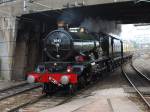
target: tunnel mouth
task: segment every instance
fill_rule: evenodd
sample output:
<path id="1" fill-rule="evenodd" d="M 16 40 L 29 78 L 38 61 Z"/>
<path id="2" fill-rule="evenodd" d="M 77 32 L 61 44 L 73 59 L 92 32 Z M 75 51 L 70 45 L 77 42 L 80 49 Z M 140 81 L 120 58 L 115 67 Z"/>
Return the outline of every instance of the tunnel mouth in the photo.
<path id="1" fill-rule="evenodd" d="M 140 23 L 149 23 L 149 21 L 150 17 L 146 14 L 150 12 L 150 4 L 146 2 L 137 2 L 137 3 L 134 1 L 124 1 L 124 2 L 106 3 L 102 4 L 88 5 L 75 6 L 65 7 L 64 5 L 63 9 L 44 10 L 42 11 L 37 12 L 31 11 L 31 13 L 22 15 L 21 18 L 42 21 L 53 24 L 57 24 L 57 21 L 62 19 L 62 18 L 66 21 L 71 25 L 74 26 L 78 26 L 81 21 L 83 21 L 84 18 L 89 18 L 87 17 L 95 18 L 99 17 L 102 19 L 110 21 L 117 21 L 123 24 Z"/>
<path id="2" fill-rule="evenodd" d="M 64 20 L 66 24 L 67 22 L 70 28 L 71 27 L 79 27 L 83 21 L 87 18 L 91 18 L 94 20 L 101 19 L 99 20 L 115 21 L 120 24 L 139 23 L 143 23 L 150 22 L 150 16 L 146 14 L 150 12 L 150 4 L 148 4 L 144 2 L 137 4 L 133 2 L 122 2 L 122 3 L 100 4 L 87 6 L 73 7 L 66 8 L 62 9 L 50 10 L 43 11 L 26 14 L 20 15 L 22 16 L 17 17 L 18 25 L 17 37 L 16 42 L 15 58 L 14 69 L 14 75 L 15 77 L 15 73 L 20 74 L 24 74 L 23 78 L 27 72 L 34 70 L 35 67 L 38 63 L 50 61 L 47 55 L 44 50 L 44 46 L 43 41 L 48 34 L 52 31 L 57 29 L 58 27 L 58 21 Z M 20 58 L 20 62 L 16 62 L 19 60 Z"/>

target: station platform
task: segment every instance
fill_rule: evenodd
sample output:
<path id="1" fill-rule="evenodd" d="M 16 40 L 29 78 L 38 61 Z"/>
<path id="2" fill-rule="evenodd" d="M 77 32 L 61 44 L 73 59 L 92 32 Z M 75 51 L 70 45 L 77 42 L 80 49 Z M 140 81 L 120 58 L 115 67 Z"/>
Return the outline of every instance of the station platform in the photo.
<path id="1" fill-rule="evenodd" d="M 110 89 L 106 89 L 95 91 L 89 96 L 85 98 L 86 97 L 79 97 L 69 102 L 56 107 L 41 111 L 42 112 L 144 112 L 136 103 L 132 101 L 132 99 L 133 97 L 127 93 L 124 92 L 123 88 L 112 88 Z"/>
<path id="2" fill-rule="evenodd" d="M 27 83 L 26 81 L 8 81 L 0 80 L 0 91 L 2 91 L 6 89 L 11 88 L 15 86 L 21 85 Z"/>

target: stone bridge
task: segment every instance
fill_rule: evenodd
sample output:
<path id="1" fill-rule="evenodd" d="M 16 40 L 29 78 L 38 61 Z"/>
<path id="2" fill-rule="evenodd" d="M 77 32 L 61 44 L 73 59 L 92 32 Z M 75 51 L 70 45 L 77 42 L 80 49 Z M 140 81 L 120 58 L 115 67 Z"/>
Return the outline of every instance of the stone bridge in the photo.
<path id="1" fill-rule="evenodd" d="M 130 23 L 149 22 L 150 18 L 149 14 L 150 12 L 150 6 L 149 4 L 145 2 L 141 2 L 138 0 L 0 0 L 0 77 L 7 80 L 21 80 L 25 78 L 24 74 L 31 69 L 27 68 L 27 66 L 31 65 L 28 63 L 33 62 L 30 64 L 34 65 L 37 63 L 35 57 L 37 52 L 34 52 L 34 54 L 29 56 L 29 52 L 30 51 L 26 52 L 30 48 L 26 46 L 28 41 L 21 41 L 17 39 L 20 35 L 25 38 L 29 38 L 30 36 L 29 35 L 33 36 L 33 34 L 36 38 L 40 38 L 41 35 L 39 34 L 40 28 L 46 28 L 42 26 L 49 26 L 46 24 L 53 25 L 51 24 L 57 21 L 55 19 L 59 16 L 65 11 L 69 9 L 80 12 L 83 17 L 88 17 L 86 16 L 93 17 L 101 17 L 104 19 L 116 21 L 119 23 Z M 28 31 L 28 28 L 25 21 L 31 22 L 33 26 L 32 27 L 36 29 L 32 33 L 32 29 L 27 33 L 23 33 Z M 36 44 L 31 47 L 33 51 L 37 50 L 35 49 L 37 44 Z M 32 58 L 33 60 L 32 61 L 28 60 L 28 58 Z M 40 40 L 32 39 L 37 41 L 38 42 Z M 37 22 L 32 22 L 32 21 L 36 21 Z M 33 68 L 34 66 L 30 67 Z M 22 21 L 24 22 L 19 22 Z"/>

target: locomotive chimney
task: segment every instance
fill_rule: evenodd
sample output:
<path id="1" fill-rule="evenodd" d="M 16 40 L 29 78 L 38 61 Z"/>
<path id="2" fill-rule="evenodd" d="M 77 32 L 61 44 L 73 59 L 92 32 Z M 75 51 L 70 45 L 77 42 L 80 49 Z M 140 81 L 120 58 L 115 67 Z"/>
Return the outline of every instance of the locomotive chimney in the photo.
<path id="1" fill-rule="evenodd" d="M 58 29 L 64 29 L 68 31 L 69 29 L 69 24 L 68 24 L 63 21 L 58 21 L 57 26 L 58 24 Z"/>
<path id="2" fill-rule="evenodd" d="M 64 29 L 65 22 L 63 21 L 58 21 L 57 26 L 58 24 L 58 29 Z"/>

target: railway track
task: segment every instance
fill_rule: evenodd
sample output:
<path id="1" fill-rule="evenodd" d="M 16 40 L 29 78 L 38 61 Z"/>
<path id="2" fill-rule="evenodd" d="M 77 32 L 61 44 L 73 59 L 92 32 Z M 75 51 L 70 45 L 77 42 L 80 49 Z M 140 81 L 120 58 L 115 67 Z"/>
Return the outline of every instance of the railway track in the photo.
<path id="1" fill-rule="evenodd" d="M 4 89 L 6 90 L 1 91 L 0 96 L 0 112 L 15 112 L 15 108 L 16 110 L 19 106 L 20 109 L 20 106 L 24 106 L 26 104 L 32 103 L 33 101 L 33 103 L 37 101 L 33 99 L 39 99 L 44 96 L 43 95 L 42 92 L 41 94 L 42 89 L 40 84 L 33 84 L 35 85 L 27 84 L 20 84 L 22 85 L 15 86 L 12 88 Z"/>
<path id="2" fill-rule="evenodd" d="M 15 85 L 12 85 L 12 86 L 0 89 L 0 92 L 6 91 L 15 87 L 22 86 L 28 84 L 27 82 L 23 82 L 23 83 Z"/>
<path id="3" fill-rule="evenodd" d="M 30 105 L 37 102 L 42 99 L 47 95 L 43 94 L 39 96 L 34 99 L 30 100 L 26 102 L 16 106 L 8 110 L 8 112 L 20 112 L 19 109 L 24 107 L 28 105 Z"/>
<path id="4" fill-rule="evenodd" d="M 141 66 L 141 62 L 139 67 L 137 64 L 136 68 L 134 65 L 134 68 L 146 76 L 149 81 L 150 81 L 150 76 L 149 65 L 148 64 L 142 65 Z M 144 62 L 143 61 L 143 63 L 144 63 Z M 145 66 L 147 67 L 144 67 Z"/>
<path id="5" fill-rule="evenodd" d="M 50 107 L 54 107 L 65 103 L 67 102 L 75 96 L 76 95 L 68 96 L 56 96 L 58 95 L 46 96 L 45 94 L 41 94 L 41 95 L 37 97 L 26 102 L 16 106 L 8 110 L 8 112 L 22 112 L 22 109 L 24 111 L 28 110 L 28 111 L 31 109 L 27 109 L 31 106 L 32 108 L 33 105 L 41 101 L 42 102 L 44 102 L 44 104 L 49 104 Z M 41 108 L 43 108 L 42 106 Z"/>
<path id="6" fill-rule="evenodd" d="M 28 101 L 25 101 L 7 109 L 7 112 L 27 112 L 32 111 L 36 112 L 40 110 L 44 110 L 45 109 L 50 108 L 66 103 L 75 99 L 79 97 L 86 97 L 90 95 L 92 95 L 88 92 L 86 93 L 85 91 L 90 89 L 91 88 L 95 87 L 95 83 L 96 84 L 100 82 L 99 80 L 97 81 L 96 81 L 86 86 L 86 87 L 79 90 L 74 94 L 72 95 L 62 95 L 57 91 L 52 94 L 52 95 L 47 97 L 46 95 L 42 94 L 41 94 L 37 97 L 36 97 L 32 94 L 31 93 L 26 96 L 32 96 L 31 95 L 35 97 L 31 99 L 30 98 L 26 97 L 26 99 L 28 98 Z M 41 90 L 39 93 L 35 93 L 37 94 L 41 93 Z M 23 98 L 19 99 L 22 100 L 22 99 Z M 57 94 L 58 93 L 60 94 Z"/>
<path id="7" fill-rule="evenodd" d="M 148 75 L 144 74 L 139 70 L 138 69 L 138 68 L 133 65 L 131 65 L 134 70 L 140 75 L 147 79 L 149 81 L 150 81 L 150 77 Z"/>
<path id="8" fill-rule="evenodd" d="M 56 94 L 58 93 L 55 93 L 59 91 L 54 92 L 51 96 L 46 96 L 45 94 L 41 94 L 37 96 L 32 95 L 32 93 L 30 93 L 27 95 L 25 96 L 33 96 L 36 98 L 32 98 L 26 101 L 20 101 L 22 102 L 18 104 L 13 106 L 14 107 L 7 107 L 7 110 L 6 111 L 9 112 L 19 112 L 25 109 L 25 111 L 27 106 L 27 109 L 29 105 L 29 107 L 33 105 L 31 104 L 35 104 L 43 100 L 44 102 L 48 102 L 45 104 L 49 104 L 49 102 L 51 102 L 50 105 L 50 107 L 54 107 L 65 103 L 69 101 L 75 96 L 78 94 L 79 94 L 87 88 L 83 88 L 85 89 L 80 90 L 74 94 L 72 95 L 67 95 L 67 96 Z M 1 100 L 1 101 L 6 100 L 5 103 L 7 100 L 6 101 L 7 98 L 10 99 L 10 95 L 9 97 L 6 98 L 6 97 Z M 40 90 L 40 94 L 41 92 L 43 90 Z M 21 93 L 25 94 L 22 92 L 24 91 L 20 92 Z M 37 87 L 33 89 L 39 88 Z M 18 92 L 16 95 L 18 94 L 20 95 Z M 22 99 L 20 98 L 20 100 L 24 100 Z M 90 87 L 92 86 L 87 86 Z M 34 88 L 30 89 L 31 90 Z M 5 111 L 1 111 L 4 112 L 5 112 Z M 38 92 L 37 94 L 39 94 Z M 11 96 L 13 96 L 12 94 Z M 9 100 L 8 101 L 9 103 Z"/>
<path id="9" fill-rule="evenodd" d="M 38 97 L 27 102 L 13 108 L 8 111 L 9 112 L 20 112 L 24 111 L 26 112 L 27 109 L 27 112 L 30 111 L 40 111 L 38 110 L 31 110 L 34 108 L 38 109 L 36 108 L 38 108 L 42 110 L 49 108 L 50 108 L 66 103 L 70 101 L 74 98 L 79 95 L 83 95 L 84 97 L 84 94 L 83 94 L 85 90 L 89 90 L 88 89 L 93 87 L 96 84 L 94 83 L 87 86 L 88 87 L 78 90 L 75 94 L 71 95 L 67 94 L 69 95 L 60 95 L 62 94 L 57 91 L 55 92 L 50 96 L 45 96 L 47 95 L 43 94 Z M 86 94 L 85 96 L 87 96 Z"/>
<path id="10" fill-rule="evenodd" d="M 9 111 L 7 112 L 20 112 L 24 111 L 26 112 L 26 110 L 29 111 L 39 111 L 40 109 L 43 110 L 49 108 L 55 107 L 62 104 L 66 103 L 71 100 L 74 96 L 65 97 L 65 96 L 60 97 L 56 96 L 54 96 L 48 97 L 44 95 L 40 98 L 38 99 L 33 100 L 35 101 L 30 101 L 30 103 L 26 104 L 28 103 L 19 106 L 16 108 L 12 109 Z M 35 107 L 37 110 L 34 110 Z"/>
<path id="11" fill-rule="evenodd" d="M 126 70 L 123 68 L 122 70 L 124 75 L 135 90 L 144 102 L 148 107 L 149 109 L 150 107 L 150 94 L 146 95 L 145 96 L 144 92 L 143 92 L 138 88 L 143 87 L 150 87 L 150 81 L 148 77 L 142 73 L 135 67 L 133 65 L 129 65 L 126 69 L 128 70 Z"/>
<path id="12" fill-rule="evenodd" d="M 18 85 L 11 88 L 8 88 L 0 91 L 0 101 L 10 97 L 14 96 L 18 94 L 20 94 L 24 92 L 29 91 L 33 89 L 41 87 L 41 85 L 40 84 L 36 84 L 32 85 L 33 84 L 23 83 L 25 84 Z"/>

